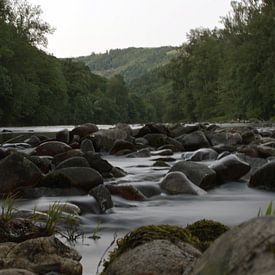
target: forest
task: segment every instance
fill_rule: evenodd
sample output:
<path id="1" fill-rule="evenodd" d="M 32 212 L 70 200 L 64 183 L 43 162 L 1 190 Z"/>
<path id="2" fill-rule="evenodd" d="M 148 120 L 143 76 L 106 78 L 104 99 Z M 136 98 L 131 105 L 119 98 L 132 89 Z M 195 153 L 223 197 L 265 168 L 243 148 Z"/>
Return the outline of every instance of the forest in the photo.
<path id="1" fill-rule="evenodd" d="M 42 11 L 38 6 L 34 6 L 23 0 L 16 1 L 0 0 L 0 125 L 40 125 L 79 124 L 87 121 L 102 124 L 111 124 L 119 122 L 135 123 L 150 122 L 172 122 L 250 120 L 275 120 L 275 0 L 251 0 L 233 1 L 231 12 L 222 19 L 223 27 L 212 29 L 193 29 L 187 35 L 187 40 L 175 53 L 173 48 L 166 48 L 173 53 L 168 57 L 163 53 L 153 54 L 151 48 L 150 57 L 141 61 L 142 69 L 131 63 L 132 71 L 117 69 L 121 65 L 119 56 L 115 61 L 116 68 L 111 67 L 111 73 L 107 75 L 97 75 L 98 68 L 106 68 L 106 58 L 94 56 L 98 67 L 82 59 L 58 59 L 42 50 L 47 43 L 47 35 L 54 31 L 49 24 L 40 19 Z M 120 50 L 112 50 L 110 54 L 120 55 Z M 123 57 L 132 61 L 132 54 Z M 160 59 L 156 67 L 156 60 L 160 55 Z M 100 65 L 101 59 L 105 64 Z"/>

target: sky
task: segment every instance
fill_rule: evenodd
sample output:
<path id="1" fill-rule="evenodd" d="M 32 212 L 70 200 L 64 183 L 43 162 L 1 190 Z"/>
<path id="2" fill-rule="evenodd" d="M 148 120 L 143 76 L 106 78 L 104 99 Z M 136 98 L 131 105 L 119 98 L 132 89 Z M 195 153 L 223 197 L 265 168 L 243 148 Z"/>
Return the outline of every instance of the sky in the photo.
<path id="1" fill-rule="evenodd" d="M 55 28 L 55 33 L 48 37 L 49 42 L 47 52 L 58 57 L 74 57 L 78 56 L 89 55 L 93 52 L 98 53 L 111 49 L 133 47 L 138 47 L 179 46 L 186 40 L 186 35 L 191 29 L 199 27 L 206 27 L 213 28 L 220 25 L 221 16 L 225 16 L 230 10 L 230 0 L 28 0 L 30 3 L 41 6 L 43 13 L 42 18 Z"/>

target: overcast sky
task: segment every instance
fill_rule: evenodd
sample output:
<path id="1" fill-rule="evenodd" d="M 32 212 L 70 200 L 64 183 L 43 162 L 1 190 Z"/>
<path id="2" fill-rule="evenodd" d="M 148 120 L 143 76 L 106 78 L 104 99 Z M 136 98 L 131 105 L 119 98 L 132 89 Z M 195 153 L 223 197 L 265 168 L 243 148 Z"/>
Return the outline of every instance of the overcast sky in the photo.
<path id="1" fill-rule="evenodd" d="M 48 52 L 60 57 L 71 57 L 91 54 L 93 52 L 104 52 L 109 49 L 132 47 L 154 47 L 168 45 L 180 46 L 186 38 L 186 34 L 190 29 L 198 27 L 210 27 L 219 26 L 220 17 L 226 15 L 230 9 L 230 0 L 29 0 L 32 4 L 40 5 L 44 11 L 43 18 L 57 29 L 54 34 L 49 37 Z"/>

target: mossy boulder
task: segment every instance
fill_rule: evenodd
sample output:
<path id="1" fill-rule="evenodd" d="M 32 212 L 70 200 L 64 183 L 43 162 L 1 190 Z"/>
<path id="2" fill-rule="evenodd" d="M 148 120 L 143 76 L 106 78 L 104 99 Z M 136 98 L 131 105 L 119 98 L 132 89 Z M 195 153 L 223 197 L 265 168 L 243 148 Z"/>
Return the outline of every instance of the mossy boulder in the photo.
<path id="1" fill-rule="evenodd" d="M 129 250 L 134 249 L 134 248 L 149 242 L 156 240 L 167 240 L 172 243 L 181 242 L 188 243 L 197 248 L 200 248 L 200 243 L 198 239 L 191 234 L 189 230 L 177 226 L 171 225 L 151 225 L 145 226 L 140 227 L 133 231 L 128 233 L 122 238 L 117 241 L 117 247 L 113 251 L 109 253 L 109 259 L 104 262 L 104 270 L 102 274 L 103 275 L 110 264 L 118 257 Z"/>
<path id="2" fill-rule="evenodd" d="M 218 238 L 218 237 L 230 229 L 226 226 L 218 222 L 210 220 L 205 220 L 205 219 L 196 222 L 187 226 L 186 228 L 192 235 L 193 236 L 198 238 L 200 242 L 200 246 L 201 250 L 206 250 L 212 242 Z"/>

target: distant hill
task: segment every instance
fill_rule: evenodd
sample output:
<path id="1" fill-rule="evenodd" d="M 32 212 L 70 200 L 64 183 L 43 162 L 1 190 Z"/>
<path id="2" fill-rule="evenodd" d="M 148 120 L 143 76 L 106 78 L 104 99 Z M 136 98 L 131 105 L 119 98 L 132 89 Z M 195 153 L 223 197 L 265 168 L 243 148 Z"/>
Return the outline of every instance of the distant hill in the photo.
<path id="1" fill-rule="evenodd" d="M 90 56 L 86 56 L 75 58 L 76 61 L 81 61 L 88 65 L 92 72 L 106 77 L 110 77 L 116 74 L 120 74 L 124 76 L 125 79 L 128 83 L 135 79 L 139 78 L 160 66 L 167 64 L 177 53 L 177 47 L 166 46 L 168 47 L 148 48 L 135 48 L 133 47 L 125 49 L 114 49 L 102 54 L 91 54 Z"/>

